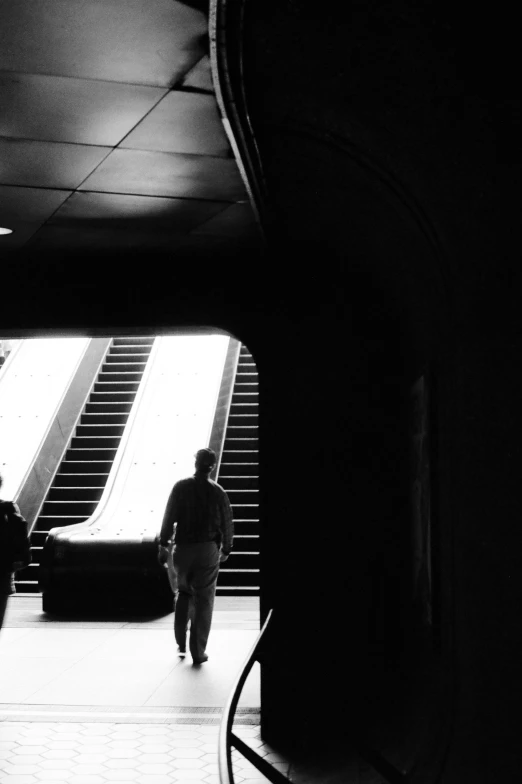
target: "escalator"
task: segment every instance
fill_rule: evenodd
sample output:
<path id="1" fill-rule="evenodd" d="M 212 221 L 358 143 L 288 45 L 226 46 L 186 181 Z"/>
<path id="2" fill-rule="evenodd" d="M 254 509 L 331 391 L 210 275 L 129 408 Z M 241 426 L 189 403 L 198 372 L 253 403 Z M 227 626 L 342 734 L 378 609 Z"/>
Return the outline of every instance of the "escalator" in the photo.
<path id="1" fill-rule="evenodd" d="M 235 525 L 234 547 L 229 558 L 220 569 L 216 594 L 224 596 L 259 596 L 259 494 L 258 485 L 259 473 L 258 450 L 258 375 L 256 366 L 248 349 L 242 344 L 239 356 L 221 461 L 217 481 L 226 490 L 231 502 Z"/>
<path id="2" fill-rule="evenodd" d="M 67 526 L 84 521 L 92 515 L 102 495 L 104 489 L 154 342 L 154 337 L 125 337 L 113 339 L 69 445 L 35 523 L 31 536 L 32 564 L 17 574 L 16 587 L 17 593 L 34 593 L 39 591 L 39 567 L 44 543 L 50 529 L 60 526 Z"/>

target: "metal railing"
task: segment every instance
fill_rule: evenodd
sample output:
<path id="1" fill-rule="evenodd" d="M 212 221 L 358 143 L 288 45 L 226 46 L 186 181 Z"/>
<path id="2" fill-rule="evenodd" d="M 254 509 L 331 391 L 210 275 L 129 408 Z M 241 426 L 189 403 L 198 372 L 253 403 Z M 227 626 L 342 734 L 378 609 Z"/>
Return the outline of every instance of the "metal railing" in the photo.
<path id="1" fill-rule="evenodd" d="M 218 745 L 218 765 L 221 784 L 234 784 L 234 779 L 232 757 L 232 748 L 236 749 L 273 784 L 287 784 L 290 780 L 276 769 L 233 732 L 233 725 L 236 708 L 245 682 L 255 662 L 259 660 L 260 645 L 272 618 L 273 610 L 270 610 L 266 620 L 234 684 L 230 695 L 224 708 L 220 727 Z"/>

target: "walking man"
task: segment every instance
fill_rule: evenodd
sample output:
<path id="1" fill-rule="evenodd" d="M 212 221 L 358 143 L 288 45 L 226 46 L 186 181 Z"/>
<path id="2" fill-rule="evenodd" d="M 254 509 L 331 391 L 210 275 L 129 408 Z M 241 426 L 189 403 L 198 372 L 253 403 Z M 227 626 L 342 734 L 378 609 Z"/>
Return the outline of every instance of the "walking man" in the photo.
<path id="1" fill-rule="evenodd" d="M 159 562 L 165 564 L 168 558 L 169 541 L 173 539 L 173 564 L 177 577 L 177 588 L 174 624 L 175 637 L 180 655 L 185 655 L 188 624 L 190 619 L 189 648 L 194 664 L 200 664 L 208 660 L 206 647 L 211 625 L 215 592 L 220 563 L 227 559 L 232 548 L 234 528 L 231 506 L 226 491 L 209 477 L 216 463 L 216 456 L 213 450 L 204 447 L 195 454 L 195 474 L 191 477 L 176 482 L 172 490 L 166 507 L 160 535 Z"/>

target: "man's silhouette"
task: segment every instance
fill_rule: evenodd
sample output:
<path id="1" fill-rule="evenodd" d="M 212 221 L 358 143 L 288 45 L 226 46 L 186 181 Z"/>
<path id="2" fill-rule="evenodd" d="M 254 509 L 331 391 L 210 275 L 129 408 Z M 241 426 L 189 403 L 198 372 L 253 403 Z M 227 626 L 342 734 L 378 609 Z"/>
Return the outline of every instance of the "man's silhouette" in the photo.
<path id="1" fill-rule="evenodd" d="M 167 561 L 169 540 L 173 540 L 173 563 L 177 578 L 177 588 L 174 626 L 175 638 L 181 655 L 185 654 L 188 621 L 190 625 L 189 647 L 194 664 L 200 664 L 208 659 L 206 647 L 211 625 L 215 592 L 220 563 L 228 558 L 233 543 L 233 519 L 230 503 L 226 492 L 208 476 L 216 464 L 216 456 L 213 450 L 206 448 L 196 452 L 195 472 L 194 476 L 176 482 L 171 492 L 165 511 L 160 537 L 159 561 L 163 564 Z"/>

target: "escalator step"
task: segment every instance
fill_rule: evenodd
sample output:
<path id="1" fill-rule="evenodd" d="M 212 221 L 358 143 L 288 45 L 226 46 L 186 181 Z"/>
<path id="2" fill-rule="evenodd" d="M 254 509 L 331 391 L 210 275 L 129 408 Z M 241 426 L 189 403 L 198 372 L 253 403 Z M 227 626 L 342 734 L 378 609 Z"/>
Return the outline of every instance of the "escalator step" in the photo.
<path id="1" fill-rule="evenodd" d="M 109 416 L 107 415 L 122 416 L 129 415 L 134 400 L 116 401 L 101 400 L 97 399 L 87 403 L 84 414 L 82 416 L 92 415 Z M 134 392 L 131 397 L 135 397 Z"/>
<path id="2" fill-rule="evenodd" d="M 138 362 L 134 362 L 129 360 L 125 362 L 120 362 L 106 361 L 102 366 L 102 374 L 108 373 L 112 374 L 117 373 L 139 373 L 141 376 L 146 366 L 146 361 Z"/>
<path id="3" fill-rule="evenodd" d="M 94 461 L 103 461 L 108 460 L 113 461 L 117 451 L 117 448 L 69 448 L 66 453 L 66 461 L 85 461 L 89 462 Z"/>
<path id="4" fill-rule="evenodd" d="M 252 552 L 257 555 L 259 555 L 259 534 L 254 535 L 252 534 L 235 534 L 234 539 L 234 550 L 231 551 L 234 552 L 236 547 L 240 552 Z"/>
<path id="5" fill-rule="evenodd" d="M 99 412 L 86 411 L 81 415 L 80 424 L 83 425 L 93 425 L 97 424 L 102 425 L 106 425 L 111 424 L 116 425 L 120 424 L 124 427 L 128 419 L 128 412 L 99 411 Z"/>
<path id="6" fill-rule="evenodd" d="M 228 433 L 224 445 L 224 452 L 232 451 L 230 452 L 258 451 L 258 438 L 238 438 L 228 437 Z"/>
<path id="7" fill-rule="evenodd" d="M 138 363 L 144 367 L 147 362 L 149 354 L 147 353 L 134 353 L 129 351 L 125 352 L 119 351 L 115 353 L 111 352 L 105 357 L 105 362 L 116 365 L 131 363 Z"/>
<path id="8" fill-rule="evenodd" d="M 78 473 L 57 473 L 53 483 L 54 488 L 79 488 L 84 489 L 88 487 L 104 488 L 110 472 L 102 473 Z"/>
<path id="9" fill-rule="evenodd" d="M 216 595 L 227 596 L 244 596 L 249 594 L 256 596 L 259 592 L 259 587 L 257 586 L 221 586 L 218 578 L 218 584 L 216 590 Z"/>
<path id="10" fill-rule="evenodd" d="M 81 515 L 85 518 L 91 515 L 96 509 L 98 502 L 97 500 L 62 501 L 46 500 L 43 506 L 43 516 Z"/>
<path id="11" fill-rule="evenodd" d="M 258 425 L 236 425 L 234 422 L 228 425 L 226 434 L 227 438 L 233 440 L 238 438 L 241 439 L 257 439 L 259 431 Z"/>
<path id="12" fill-rule="evenodd" d="M 110 382 L 114 383 L 135 382 L 139 382 L 142 376 L 142 372 L 130 371 L 120 371 L 116 372 L 110 371 L 102 371 L 98 377 L 97 384 Z"/>
<path id="13" fill-rule="evenodd" d="M 60 466 L 59 471 L 56 476 L 58 477 L 62 474 L 68 475 L 76 473 L 83 474 L 93 471 L 93 475 L 101 474 L 107 477 L 113 464 L 112 460 L 100 461 L 102 460 L 79 460 L 69 459 L 67 460 L 63 460 Z"/>
<path id="14" fill-rule="evenodd" d="M 74 436 L 71 442 L 71 449 L 77 450 L 88 449 L 108 449 L 112 448 L 117 449 L 121 440 L 121 436 L 116 436 L 97 437 L 93 436 Z"/>
<path id="15" fill-rule="evenodd" d="M 136 395 L 136 391 L 127 389 L 121 390 L 112 390 L 105 385 L 103 389 L 97 391 L 93 391 L 90 396 L 88 405 L 95 404 L 104 404 L 111 403 L 121 405 L 129 405 L 131 407 Z"/>
<path id="16" fill-rule="evenodd" d="M 239 465 L 240 466 L 239 470 L 243 470 L 243 465 L 258 465 L 257 461 L 259 453 L 259 450 L 246 450 L 242 451 L 236 450 L 227 450 L 227 452 L 222 454 L 227 466 Z M 234 469 L 227 468 L 227 471 L 234 472 Z M 256 475 L 258 475 L 258 468 L 256 471 Z M 241 462 L 245 459 L 245 463 Z"/>
<path id="17" fill-rule="evenodd" d="M 75 437 L 85 438 L 89 436 L 97 438 L 106 438 L 110 436 L 118 436 L 120 439 L 125 429 L 125 425 L 121 423 L 117 424 L 108 423 L 103 425 L 97 424 L 77 424 Z"/>
<path id="18" fill-rule="evenodd" d="M 235 519 L 234 522 L 235 531 L 235 535 L 241 536 L 247 534 L 258 533 L 259 529 L 259 520 L 257 519 L 248 520 L 240 519 Z"/>
<path id="19" fill-rule="evenodd" d="M 129 380 L 123 381 L 110 381 L 106 379 L 102 381 L 96 381 L 94 385 L 94 393 L 103 392 L 108 393 L 125 392 L 129 393 L 132 392 L 136 393 L 139 387 L 139 381 L 133 381 Z"/>
<path id="20" fill-rule="evenodd" d="M 252 551 L 241 551 L 234 548 L 226 562 L 227 567 L 233 570 L 237 570 L 246 569 L 250 570 L 254 569 L 259 570 L 259 563 L 260 557 L 258 552 Z"/>
<path id="21" fill-rule="evenodd" d="M 224 472 L 228 475 L 237 475 L 248 472 L 252 472 L 252 475 L 258 476 L 259 468 L 259 463 L 255 461 L 254 456 L 257 456 L 258 452 L 250 452 L 254 459 L 244 462 L 232 456 L 239 453 L 226 453 L 228 454 L 223 453 L 223 459 L 219 470 Z"/>
<path id="22" fill-rule="evenodd" d="M 75 437 L 91 437 L 102 438 L 114 436 L 121 437 L 125 428 L 125 424 L 81 424 L 77 425 Z"/>
<path id="23" fill-rule="evenodd" d="M 147 336 L 139 337 L 132 336 L 130 337 L 122 337 L 114 338 L 113 342 L 113 346 L 120 346 L 143 345 L 152 346 L 154 341 L 154 337 Z"/>
<path id="24" fill-rule="evenodd" d="M 226 475 L 220 471 L 219 480 L 219 484 L 228 492 L 232 490 L 258 490 L 258 477 L 256 476 L 243 475 L 239 474 L 233 475 Z"/>
<path id="25" fill-rule="evenodd" d="M 39 515 L 38 522 L 38 531 L 48 533 L 52 528 L 66 526 L 85 521 L 91 515 L 83 514 L 56 514 L 58 513 L 50 515 Z"/>
<path id="26" fill-rule="evenodd" d="M 232 505 L 234 517 L 242 520 L 246 520 L 250 521 L 254 520 L 258 520 L 259 516 L 259 504 L 246 504 L 243 503 L 239 504 L 234 504 Z"/>
<path id="27" fill-rule="evenodd" d="M 239 426 L 243 425 L 256 426 L 258 425 L 258 414 L 257 410 L 249 412 L 248 411 L 242 412 L 238 412 L 231 409 L 228 420 L 228 424 L 231 426 Z"/>
<path id="28" fill-rule="evenodd" d="M 122 355 L 126 356 L 133 355 L 144 355 L 148 356 L 152 347 L 152 344 L 148 345 L 138 345 L 136 344 L 132 345 L 126 344 L 124 345 L 113 345 L 111 348 L 108 356 L 113 357 L 113 356 Z"/>
<path id="29" fill-rule="evenodd" d="M 103 491 L 103 487 L 97 486 L 53 486 L 48 493 L 47 501 L 66 501 L 68 500 L 81 502 L 94 500 L 99 501 Z"/>
<path id="30" fill-rule="evenodd" d="M 16 580 L 16 589 L 17 593 L 25 593 L 38 594 L 39 588 L 38 581 L 28 581 Z"/>
<path id="31" fill-rule="evenodd" d="M 220 568 L 218 580 L 218 585 L 225 586 L 247 586 L 258 587 L 259 585 L 260 569 L 228 569 Z"/>

